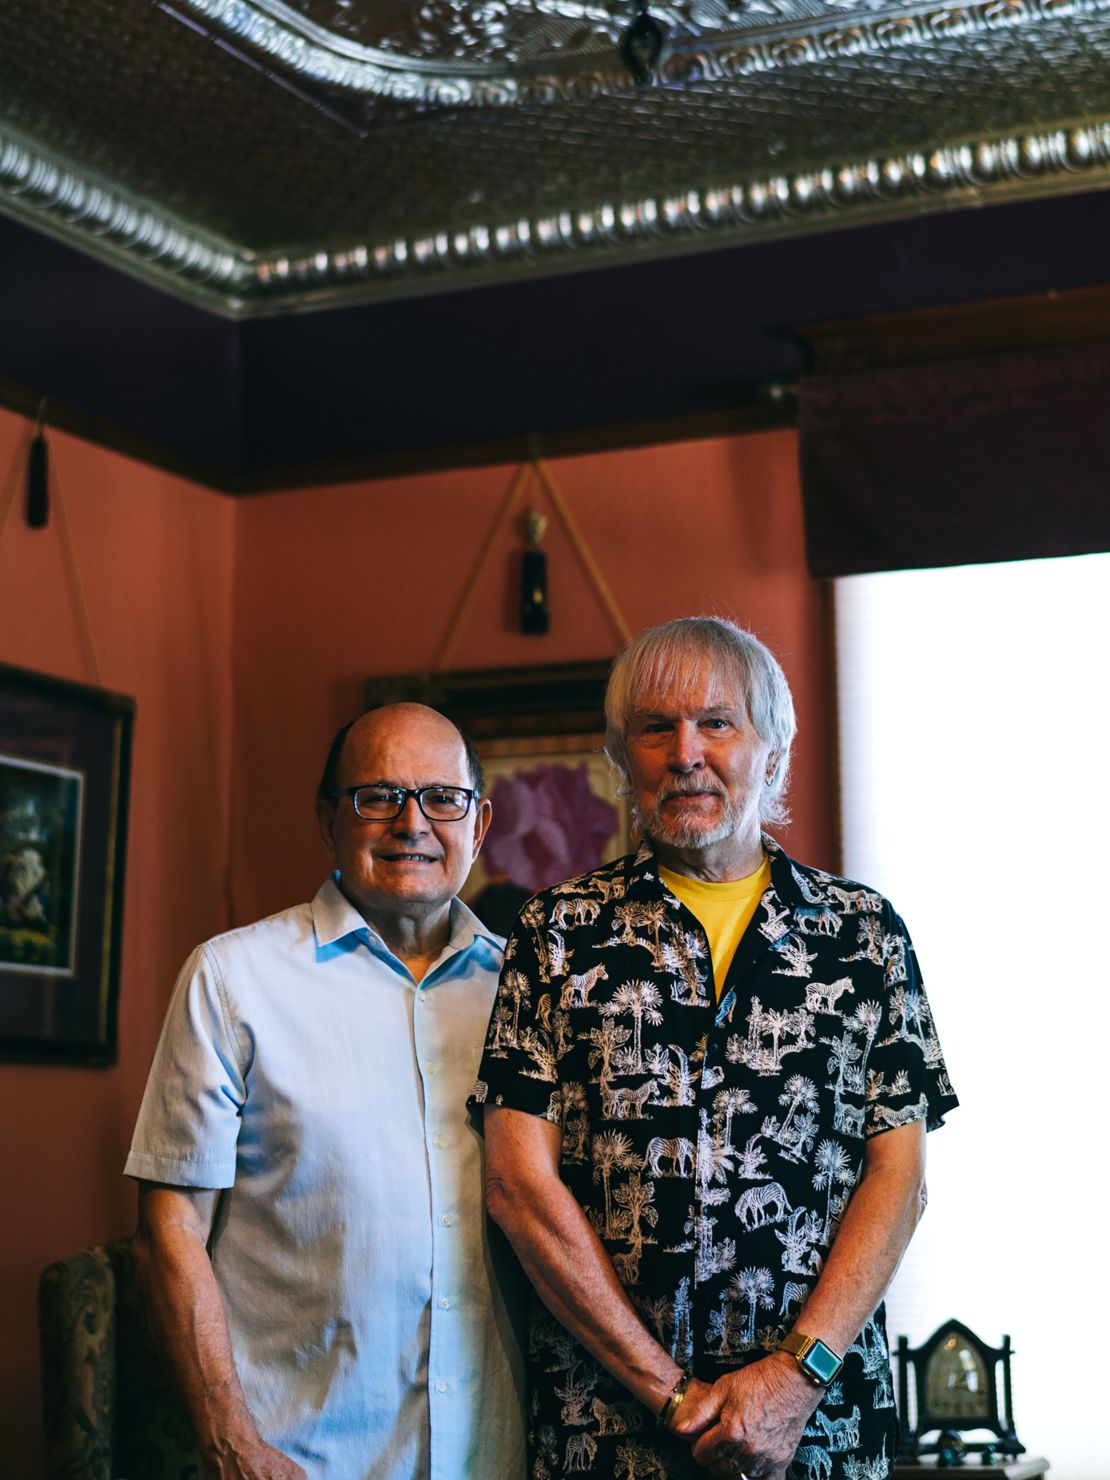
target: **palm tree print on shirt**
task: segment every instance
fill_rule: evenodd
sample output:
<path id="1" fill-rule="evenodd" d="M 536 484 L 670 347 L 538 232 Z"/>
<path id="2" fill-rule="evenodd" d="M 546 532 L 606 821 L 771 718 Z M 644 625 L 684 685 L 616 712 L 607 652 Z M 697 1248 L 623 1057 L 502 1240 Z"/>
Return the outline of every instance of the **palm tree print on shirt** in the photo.
<path id="1" fill-rule="evenodd" d="M 867 1137 L 913 1118 L 937 1123 L 955 1103 L 905 927 L 885 900 L 854 883 L 791 862 L 768 837 L 772 879 L 715 1002 L 707 942 L 699 922 L 660 884 L 651 846 L 529 900 L 512 935 L 473 1104 L 495 1103 L 544 1117 L 562 1127 L 561 1176 L 589 1219 L 633 1304 L 674 1359 L 707 1380 L 774 1349 L 800 1317 L 862 1170 Z M 703 1473 L 537 1302 L 530 1337 L 530 1480 L 555 1480 L 567 1473 L 688 1480 Z M 842 1379 L 824 1396 L 789 1480 L 874 1480 L 889 1456 L 889 1363 L 880 1313 L 846 1358 Z M 632 1410 L 644 1425 L 629 1439 Z"/>

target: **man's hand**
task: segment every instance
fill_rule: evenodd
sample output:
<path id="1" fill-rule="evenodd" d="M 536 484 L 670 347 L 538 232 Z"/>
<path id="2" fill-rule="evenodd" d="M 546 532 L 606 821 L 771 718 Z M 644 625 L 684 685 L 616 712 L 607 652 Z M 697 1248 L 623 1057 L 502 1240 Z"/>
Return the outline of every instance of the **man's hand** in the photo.
<path id="1" fill-rule="evenodd" d="M 140 1181 L 138 1228 L 134 1246 L 136 1265 L 145 1295 L 153 1334 L 179 1386 L 195 1430 L 207 1480 L 308 1480 L 302 1467 L 262 1440 L 247 1407 L 233 1359 L 224 1309 L 207 1250 L 219 1194 L 217 1189 L 178 1188 Z"/>
<path id="2" fill-rule="evenodd" d="M 560 1175 L 561 1129 L 539 1117 L 508 1108 L 487 1106 L 484 1113 L 487 1209 L 506 1234 L 538 1294 L 557 1320 L 620 1382 L 652 1412 L 658 1413 L 683 1370 L 651 1334 L 629 1300 L 597 1235 Z"/>
<path id="3" fill-rule="evenodd" d="M 692 1457 L 717 1480 L 733 1480 L 742 1475 L 758 1480 L 783 1480 L 799 1446 L 806 1423 L 821 1399 L 821 1392 L 805 1380 L 791 1357 L 771 1356 L 721 1377 L 712 1386 L 693 1379 L 670 1427 L 674 1434 L 692 1441 Z"/>
<path id="4" fill-rule="evenodd" d="M 286 1455 L 259 1439 L 235 1446 L 219 1441 L 205 1456 L 206 1480 L 307 1480 L 306 1471 Z"/>

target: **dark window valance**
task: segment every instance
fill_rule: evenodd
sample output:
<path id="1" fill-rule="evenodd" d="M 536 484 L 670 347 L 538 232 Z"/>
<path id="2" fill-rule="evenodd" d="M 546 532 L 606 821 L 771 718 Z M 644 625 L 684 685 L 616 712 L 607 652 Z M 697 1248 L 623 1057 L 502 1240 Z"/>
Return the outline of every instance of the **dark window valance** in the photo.
<path id="1" fill-rule="evenodd" d="M 1099 342 L 968 361 L 805 378 L 799 386 L 799 435 L 808 563 L 815 576 L 1089 553 L 1110 550 L 1110 343 Z"/>

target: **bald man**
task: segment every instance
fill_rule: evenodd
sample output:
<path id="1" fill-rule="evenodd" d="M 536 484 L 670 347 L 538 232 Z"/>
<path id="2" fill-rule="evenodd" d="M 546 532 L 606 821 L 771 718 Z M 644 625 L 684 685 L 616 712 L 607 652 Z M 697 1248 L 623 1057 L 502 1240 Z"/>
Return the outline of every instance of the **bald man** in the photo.
<path id="1" fill-rule="evenodd" d="M 512 1272 L 481 1211 L 482 1140 L 466 1122 L 464 1101 L 476 1072 L 504 947 L 456 897 L 487 831 L 491 814 L 476 753 L 450 720 L 418 704 L 373 710 L 339 732 L 331 746 L 317 796 L 317 818 L 334 870 L 312 901 L 200 945 L 182 970 L 158 1047 L 125 1171 L 140 1184 L 136 1254 L 157 1336 L 184 1393 L 208 1475 L 223 1480 L 465 1480 L 521 1480 L 523 1473 L 522 1381 Z"/>

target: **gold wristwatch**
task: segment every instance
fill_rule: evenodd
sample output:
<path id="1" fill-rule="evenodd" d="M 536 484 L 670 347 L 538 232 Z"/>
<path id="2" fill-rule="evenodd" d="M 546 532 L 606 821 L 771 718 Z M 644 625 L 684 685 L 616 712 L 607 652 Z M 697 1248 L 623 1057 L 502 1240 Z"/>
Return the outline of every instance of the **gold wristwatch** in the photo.
<path id="1" fill-rule="evenodd" d="M 815 1386 L 826 1389 L 837 1376 L 843 1365 L 843 1360 L 822 1340 L 793 1330 L 783 1339 L 778 1349 L 794 1357 L 801 1371 Z"/>

